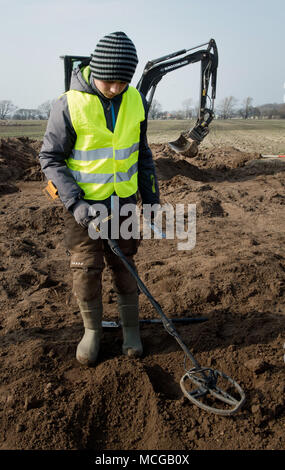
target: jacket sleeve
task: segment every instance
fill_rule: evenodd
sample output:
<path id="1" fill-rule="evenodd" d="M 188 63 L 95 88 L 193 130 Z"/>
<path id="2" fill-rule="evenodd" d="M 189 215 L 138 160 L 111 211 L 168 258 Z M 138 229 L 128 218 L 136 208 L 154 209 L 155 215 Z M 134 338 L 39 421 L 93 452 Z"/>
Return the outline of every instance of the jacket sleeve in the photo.
<path id="1" fill-rule="evenodd" d="M 60 198 L 64 205 L 68 209 L 84 195 L 84 193 L 72 176 L 67 166 L 65 161 L 71 153 L 76 139 L 76 134 L 71 122 L 70 115 L 68 110 L 67 99 L 66 95 L 62 95 L 55 103 L 51 111 L 46 130 L 43 140 L 43 144 L 39 156 L 39 158 L 42 170 L 48 180 L 51 180 L 56 187 Z"/>
<path id="2" fill-rule="evenodd" d="M 149 147 L 147 140 L 147 106 L 145 97 L 141 94 L 145 108 L 146 116 L 145 120 L 141 124 L 141 129 L 139 150 L 138 163 L 138 187 L 141 198 L 143 204 L 159 204 L 160 202 L 159 189 L 157 177 L 151 149 Z"/>

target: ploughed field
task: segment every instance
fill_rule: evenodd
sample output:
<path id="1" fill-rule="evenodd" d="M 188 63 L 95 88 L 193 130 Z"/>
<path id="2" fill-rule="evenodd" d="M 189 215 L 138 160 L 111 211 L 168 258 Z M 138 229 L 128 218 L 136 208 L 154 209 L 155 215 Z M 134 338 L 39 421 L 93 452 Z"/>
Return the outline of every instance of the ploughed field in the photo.
<path id="1" fill-rule="evenodd" d="M 178 137 L 176 123 L 163 123 L 149 122 L 149 135 L 160 185 L 162 204 L 185 204 L 196 204 L 196 242 L 191 249 L 178 249 L 179 239 L 142 239 L 136 259 L 139 275 L 168 317 L 207 317 L 207 322 L 176 326 L 178 333 L 200 364 L 221 370 L 238 382 L 246 393 L 246 403 L 236 415 L 224 417 L 208 413 L 192 404 L 183 395 L 179 382 L 184 372 L 184 352 L 160 324 L 141 324 L 144 352 L 143 358 L 131 359 L 121 355 L 122 334 L 120 328 L 105 328 L 97 368 L 87 369 L 76 362 L 75 349 L 83 334 L 82 320 L 71 292 L 69 260 L 64 247 L 63 208 L 59 201 L 50 202 L 42 191 L 45 186 L 38 162 L 41 141 L 30 136 L 2 137 L 0 144 L 0 353 L 1 357 L 0 380 L 0 449 L 64 449 L 129 450 L 284 449 L 284 341 L 285 309 L 284 304 L 285 162 L 278 160 L 260 160 L 260 153 L 285 153 L 284 127 L 281 121 L 270 123 L 232 122 L 219 122 L 200 147 L 198 156 L 187 161 L 170 150 L 166 141 Z M 103 277 L 104 320 L 117 320 L 116 297 L 112 287 L 110 272 L 106 268 Z M 160 318 L 148 300 L 143 293 L 140 297 L 140 319 Z"/>

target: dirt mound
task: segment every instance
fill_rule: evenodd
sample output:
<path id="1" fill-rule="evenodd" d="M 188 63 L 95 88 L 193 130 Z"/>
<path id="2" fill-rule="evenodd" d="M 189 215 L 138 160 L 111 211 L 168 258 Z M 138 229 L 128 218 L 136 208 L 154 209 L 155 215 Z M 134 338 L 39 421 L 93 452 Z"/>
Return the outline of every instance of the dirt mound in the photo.
<path id="1" fill-rule="evenodd" d="M 120 328 L 105 328 L 97 367 L 90 369 L 82 367 L 75 360 L 76 347 L 84 331 L 77 305 L 70 293 L 71 281 L 68 256 L 64 247 L 63 208 L 59 201 L 51 202 L 41 192 L 45 185 L 38 165 L 38 153 L 42 143 L 29 139 L 2 139 L 0 146 L 1 159 L 0 260 L 0 324 L 1 388 L 0 393 L 1 449 L 189 450 L 218 449 L 283 449 L 285 416 L 284 395 L 284 316 L 285 270 L 284 237 L 285 226 L 284 207 L 285 165 L 257 165 L 258 154 L 241 152 L 231 147 L 200 151 L 197 157 L 188 161 L 175 154 L 166 145 L 153 145 L 152 149 L 160 182 L 162 204 L 184 204 L 188 229 L 193 222 L 187 215 L 187 204 L 196 206 L 196 240 L 191 250 L 178 248 L 178 239 L 142 240 L 136 260 L 139 274 L 167 316 L 173 318 L 206 316 L 207 322 L 177 326 L 177 331 L 201 365 L 217 368 L 234 378 L 246 392 L 246 404 L 238 414 L 229 418 L 207 413 L 191 404 L 183 395 L 179 383 L 184 371 L 184 353 L 174 339 L 159 324 L 142 324 L 141 330 L 144 352 L 142 359 L 130 359 L 121 355 L 122 333 Z M 103 275 L 104 320 L 117 320 L 118 314 L 110 272 L 106 269 Z M 140 318 L 158 318 L 157 314 L 146 297 L 140 294 Z"/>
<path id="2" fill-rule="evenodd" d="M 162 181 L 171 180 L 176 176 L 180 175 L 191 179 L 195 181 L 206 182 L 216 182 L 244 180 L 260 175 L 273 174 L 277 171 L 285 171 L 283 162 L 262 159 L 260 154 L 256 152 L 243 152 L 233 147 L 228 147 L 204 150 L 201 149 L 195 158 L 188 158 L 176 153 L 166 144 L 155 144 L 152 146 L 156 159 L 156 163 L 158 175 Z"/>
<path id="3" fill-rule="evenodd" d="M 43 176 L 40 167 L 38 156 L 42 143 L 42 142 L 25 137 L 21 137 L 19 138 L 4 138 L 0 140 L 0 194 L 15 192 L 18 190 L 12 182 L 19 181 L 43 181 Z"/>

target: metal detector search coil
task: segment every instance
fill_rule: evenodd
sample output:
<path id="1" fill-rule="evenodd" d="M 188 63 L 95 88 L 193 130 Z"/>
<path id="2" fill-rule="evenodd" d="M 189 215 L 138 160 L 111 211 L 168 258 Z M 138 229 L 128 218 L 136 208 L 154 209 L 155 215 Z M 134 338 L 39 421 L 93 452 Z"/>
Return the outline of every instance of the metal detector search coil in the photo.
<path id="1" fill-rule="evenodd" d="M 245 394 L 237 382 L 220 371 L 208 368 L 202 368 L 198 370 L 195 368 L 186 372 L 179 382 L 184 395 L 186 397 L 195 404 L 204 410 L 212 412 L 216 414 L 225 416 L 232 415 L 238 411 L 245 401 Z M 199 398 L 207 395 L 208 393 L 217 399 L 232 406 L 230 409 L 221 409 L 210 406 L 202 402 Z M 218 388 L 216 384 L 219 377 L 221 377 L 227 381 L 233 386 L 240 396 L 240 400 L 236 399 L 231 395 Z M 185 384 L 187 380 L 189 380 L 199 387 L 199 388 L 191 392 L 187 391 Z M 201 373 L 206 374 L 207 370 L 209 372 L 209 376 L 205 378 L 197 377 L 195 374 Z"/>

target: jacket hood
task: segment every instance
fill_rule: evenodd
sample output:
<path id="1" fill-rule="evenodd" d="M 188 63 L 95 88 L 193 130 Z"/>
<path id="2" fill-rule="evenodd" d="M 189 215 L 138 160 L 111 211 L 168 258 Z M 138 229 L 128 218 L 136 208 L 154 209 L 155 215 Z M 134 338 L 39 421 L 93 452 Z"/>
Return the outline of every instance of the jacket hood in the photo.
<path id="1" fill-rule="evenodd" d="M 88 93 L 93 94 L 95 94 L 95 91 L 94 91 L 89 83 L 90 74 L 90 70 L 89 66 L 85 67 L 81 67 L 83 68 L 78 67 L 72 71 L 70 86 L 70 89 Z"/>
<path id="2" fill-rule="evenodd" d="M 95 86 L 92 87 L 90 84 L 90 76 L 91 72 L 89 66 L 81 67 L 80 66 L 73 70 L 72 73 L 70 87 L 70 89 L 79 91 L 100 96 L 105 102 L 110 102 L 110 99 L 106 98 Z M 123 91 L 120 95 L 115 96 L 111 101 L 118 99 L 128 88 L 129 84 Z"/>

